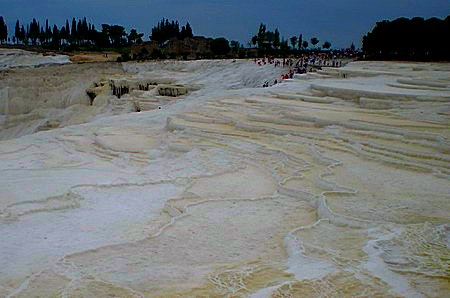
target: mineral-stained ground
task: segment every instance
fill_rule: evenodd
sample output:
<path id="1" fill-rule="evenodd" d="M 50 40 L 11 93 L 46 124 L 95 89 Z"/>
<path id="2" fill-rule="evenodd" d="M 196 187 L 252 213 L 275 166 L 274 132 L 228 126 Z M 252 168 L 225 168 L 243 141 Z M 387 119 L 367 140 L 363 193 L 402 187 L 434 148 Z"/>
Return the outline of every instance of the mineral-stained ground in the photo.
<path id="1" fill-rule="evenodd" d="M 250 61 L 224 61 L 158 62 L 118 64 L 77 64 L 3 70 L 0 74 L 0 216 L 0 296 L 11 297 L 446 297 L 450 292 L 450 64 L 356 62 L 339 69 L 329 69 L 288 80 L 269 88 L 260 88 L 266 80 L 274 81 L 283 70 L 269 66 L 258 66 Z"/>

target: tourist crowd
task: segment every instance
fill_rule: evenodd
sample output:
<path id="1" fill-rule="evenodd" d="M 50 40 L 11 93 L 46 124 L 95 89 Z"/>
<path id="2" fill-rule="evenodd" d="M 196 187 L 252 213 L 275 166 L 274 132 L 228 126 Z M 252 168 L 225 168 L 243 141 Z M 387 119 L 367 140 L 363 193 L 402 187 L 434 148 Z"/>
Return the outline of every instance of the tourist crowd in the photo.
<path id="1" fill-rule="evenodd" d="M 260 66 L 267 65 L 274 65 L 274 67 L 285 67 L 289 68 L 288 72 L 280 76 L 280 80 L 288 79 L 292 79 L 295 74 L 303 74 L 309 72 L 315 72 L 322 69 L 322 67 L 342 67 L 344 64 L 343 59 L 347 58 L 351 58 L 340 52 L 335 52 L 331 51 L 327 53 L 323 53 L 304 55 L 298 58 L 276 58 L 271 56 L 257 59 L 256 57 L 254 60 L 255 63 Z M 263 87 L 269 87 L 270 83 L 266 81 L 263 85 Z M 274 85 L 278 83 L 278 79 L 276 79 L 273 84 Z"/>

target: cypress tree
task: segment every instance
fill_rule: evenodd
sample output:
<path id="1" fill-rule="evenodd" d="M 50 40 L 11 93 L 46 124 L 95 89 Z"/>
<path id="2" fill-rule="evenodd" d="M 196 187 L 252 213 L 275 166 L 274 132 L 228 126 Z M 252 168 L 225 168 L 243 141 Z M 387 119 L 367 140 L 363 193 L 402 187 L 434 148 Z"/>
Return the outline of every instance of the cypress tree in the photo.
<path id="1" fill-rule="evenodd" d="M 20 31 L 20 33 L 19 38 L 22 43 L 26 43 L 27 38 L 26 33 L 24 26 L 25 25 L 22 25 Z"/>
<path id="2" fill-rule="evenodd" d="M 93 24 L 92 27 L 90 31 L 90 38 L 89 38 L 91 42 L 91 43 L 96 44 L 96 39 L 98 31 L 97 33 L 95 26 Z"/>
<path id="3" fill-rule="evenodd" d="M 186 30 L 185 26 L 182 26 L 179 36 L 179 37 L 182 41 L 186 36 Z"/>
<path id="4" fill-rule="evenodd" d="M 27 26 L 25 34 L 25 43 L 28 44 L 30 37 L 31 39 L 30 34 L 30 27 L 27 23 Z"/>
<path id="5" fill-rule="evenodd" d="M 70 29 L 69 22 L 67 19 L 66 22 L 65 28 L 66 34 L 67 39 L 70 35 Z"/>
<path id="6" fill-rule="evenodd" d="M 76 43 L 77 39 L 77 24 L 75 18 L 72 19 L 71 34 L 71 39 L 72 39 L 71 43 Z"/>
<path id="7" fill-rule="evenodd" d="M 78 44 L 82 44 L 82 42 L 81 42 L 83 38 L 83 34 L 82 23 L 81 19 L 79 19 L 77 25 L 77 33 L 76 37 L 77 35 Z"/>
<path id="8" fill-rule="evenodd" d="M 46 31 L 45 33 L 44 29 L 42 25 L 40 28 L 39 36 L 38 34 L 39 41 L 41 45 L 44 44 L 46 37 Z"/>
<path id="9" fill-rule="evenodd" d="M 273 46 L 277 49 L 281 46 L 280 37 L 280 33 L 278 29 L 276 27 L 276 31 L 275 29 L 274 35 Z"/>
<path id="10" fill-rule="evenodd" d="M 0 42 L 3 44 L 7 39 L 8 34 L 7 27 L 7 26 L 2 16 L 0 16 Z"/>
<path id="11" fill-rule="evenodd" d="M 16 42 L 17 43 L 21 40 L 20 35 L 20 24 L 18 19 L 15 26 L 15 32 L 14 34 Z"/>
<path id="12" fill-rule="evenodd" d="M 29 24 L 28 32 L 27 36 L 30 38 L 33 45 L 36 45 L 36 42 L 39 36 L 40 30 L 39 25 L 36 20 L 36 19 L 33 18 L 33 19 L 30 25 Z"/>
<path id="13" fill-rule="evenodd" d="M 46 19 L 45 32 L 45 38 L 44 38 L 46 43 L 48 43 L 52 35 L 51 28 L 50 29 L 48 19 Z"/>
<path id="14" fill-rule="evenodd" d="M 64 43 L 63 40 L 66 40 L 66 31 L 65 26 L 62 26 L 60 32 L 60 38 L 62 43 Z"/>
<path id="15" fill-rule="evenodd" d="M 52 37 L 52 41 L 55 46 L 59 47 L 60 45 L 60 34 L 57 26 L 56 23 L 53 27 Z M 65 27 L 61 28 L 64 29 L 64 28 Z"/>
<path id="16" fill-rule="evenodd" d="M 191 27 L 189 23 L 189 21 L 186 25 L 186 37 L 191 38 L 193 37 L 193 32 Z"/>

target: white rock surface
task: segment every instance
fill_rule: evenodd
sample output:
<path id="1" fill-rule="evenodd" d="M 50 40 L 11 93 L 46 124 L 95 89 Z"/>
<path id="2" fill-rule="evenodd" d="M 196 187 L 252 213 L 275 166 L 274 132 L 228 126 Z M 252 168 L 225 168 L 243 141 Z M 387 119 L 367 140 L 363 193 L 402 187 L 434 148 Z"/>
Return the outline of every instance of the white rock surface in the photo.
<path id="1" fill-rule="evenodd" d="M 330 69 L 307 80 L 296 78 L 269 88 L 259 88 L 265 81 L 277 79 L 282 69 L 269 66 L 259 67 L 248 61 L 124 63 L 123 69 L 104 67 L 99 75 L 88 66 L 70 65 L 83 73 L 97 74 L 96 83 L 113 78 L 126 84 L 163 78 L 159 83 L 186 86 L 188 94 L 171 100 L 149 91 L 133 91 L 119 99 L 102 97 L 98 107 L 86 105 L 87 110 L 103 107 L 81 125 L 59 124 L 66 127 L 34 133 L 29 124 L 46 118 L 33 119 L 35 112 L 15 115 L 27 119 L 24 127 L 11 125 L 10 139 L 0 142 L 0 294 L 9 297 L 319 297 L 445 297 L 448 291 L 450 228 L 450 69 L 448 64 L 361 62 L 336 70 Z M 165 102 L 161 109 L 111 116 L 114 105 L 135 103 L 141 99 L 146 104 Z M 75 81 L 73 90 L 85 90 L 91 82 L 69 76 L 68 65 L 54 68 Z M 36 104 L 45 112 L 58 101 L 59 88 L 51 92 L 52 103 L 46 106 L 44 97 L 37 96 Z M 12 75 L 4 88 L 33 92 L 34 84 L 27 88 L 12 84 Z M 28 135 L 15 133 L 13 129 L 30 131 Z M 59 123 L 44 122 L 49 129 Z"/>
<path id="2" fill-rule="evenodd" d="M 65 64 L 70 63 L 69 57 L 65 55 L 45 55 L 33 52 L 17 49 L 0 49 L 0 70 L 2 70 L 17 67 L 33 67 L 46 65 L 61 64 Z"/>

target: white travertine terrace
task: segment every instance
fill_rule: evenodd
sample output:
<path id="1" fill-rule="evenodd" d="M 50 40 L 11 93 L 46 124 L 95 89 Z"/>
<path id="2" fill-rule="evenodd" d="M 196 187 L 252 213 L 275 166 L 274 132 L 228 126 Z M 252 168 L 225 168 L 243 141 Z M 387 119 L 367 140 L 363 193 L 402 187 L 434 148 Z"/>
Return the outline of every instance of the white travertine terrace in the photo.
<path id="1" fill-rule="evenodd" d="M 0 70 L 7 69 L 14 67 L 29 67 L 59 64 L 63 64 L 70 63 L 69 57 L 65 55 L 45 55 L 18 49 L 8 49 L 4 48 L 0 50 Z"/>
<path id="2" fill-rule="evenodd" d="M 265 81 L 277 78 L 281 70 L 269 65 L 260 67 L 249 61 L 201 61 L 183 62 L 165 61 L 117 65 L 70 65 L 29 70 L 29 86 L 14 80 L 25 72 L 21 69 L 3 73 L 0 85 L 9 95 L 0 97 L 0 108 L 6 119 L 0 132 L 0 195 L 0 296 L 11 297 L 426 297 L 443 297 L 449 294 L 450 239 L 450 64 L 356 62 L 340 69 L 328 69 L 314 75 L 303 75 L 268 88 L 259 88 Z M 29 128 L 38 121 L 60 121 L 45 132 Z M 120 99 L 111 93 L 112 86 L 125 88 Z M 5 98 L 16 107 L 14 113 L 5 113 Z M 46 77 L 57 70 L 60 74 L 54 83 Z"/>

